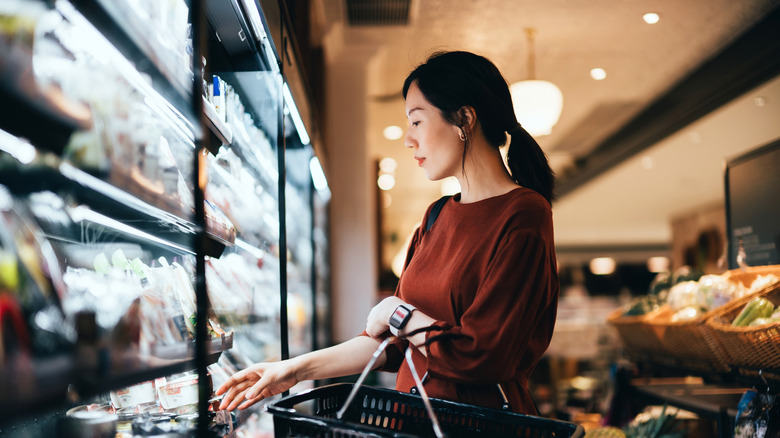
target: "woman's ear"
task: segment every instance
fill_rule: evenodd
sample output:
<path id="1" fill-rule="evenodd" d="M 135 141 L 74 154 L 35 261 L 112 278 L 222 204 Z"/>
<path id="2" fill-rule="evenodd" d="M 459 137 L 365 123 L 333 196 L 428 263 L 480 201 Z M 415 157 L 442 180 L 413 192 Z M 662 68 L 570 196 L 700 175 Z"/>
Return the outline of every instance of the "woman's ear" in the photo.
<path id="1" fill-rule="evenodd" d="M 460 127 L 466 131 L 468 135 L 469 134 L 473 133 L 476 125 L 477 120 L 476 113 L 473 107 L 469 106 L 462 106 L 458 111 L 460 122 Z"/>

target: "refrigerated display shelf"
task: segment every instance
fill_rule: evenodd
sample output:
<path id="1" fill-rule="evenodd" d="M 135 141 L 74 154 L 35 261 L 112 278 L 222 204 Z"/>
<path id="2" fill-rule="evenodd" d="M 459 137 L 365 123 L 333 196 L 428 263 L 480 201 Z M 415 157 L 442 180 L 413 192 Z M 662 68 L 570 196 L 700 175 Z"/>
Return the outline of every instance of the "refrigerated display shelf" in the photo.
<path id="1" fill-rule="evenodd" d="M 73 166 L 61 161 L 58 165 L 45 164 L 32 167 L 5 167 L 0 175 L 0 182 L 16 194 L 26 194 L 47 190 L 65 194 L 90 207 L 99 213 L 105 213 L 114 220 L 125 223 L 132 223 L 133 227 L 172 243 L 180 250 L 191 252 L 196 229 L 194 223 L 181 217 L 182 212 L 173 213 L 174 207 L 151 194 L 129 187 L 127 191 Z M 223 232 L 225 228 L 208 220 L 206 232 L 208 256 L 219 257 L 227 246 L 233 246 L 235 237 Z M 137 195 L 144 196 L 141 200 Z M 176 210 L 182 210 L 179 205 Z"/>
<path id="2" fill-rule="evenodd" d="M 262 174 L 258 173 L 260 177 L 258 180 L 265 190 L 276 199 L 278 197 L 277 190 L 278 181 L 279 177 L 278 172 L 274 166 L 276 162 L 271 163 L 258 157 L 253 154 L 248 152 L 252 150 L 252 145 L 248 144 L 236 138 L 232 142 L 233 149 L 240 158 L 245 162 L 250 164 L 251 168 L 262 171 Z"/>
<path id="3" fill-rule="evenodd" d="M 176 360 L 194 356 L 195 345 L 194 341 L 189 343 L 164 346 L 153 346 L 149 354 L 155 358 L 165 360 Z M 233 334 L 232 332 L 217 338 L 211 338 L 208 349 L 213 354 L 222 352 L 231 349 L 233 345 Z"/>
<path id="4" fill-rule="evenodd" d="M 227 327 L 233 327 L 238 331 L 242 331 L 248 329 L 250 326 L 267 324 L 275 321 L 275 317 L 268 315 L 245 314 L 227 313 L 217 311 L 219 322 Z"/>
<path id="5" fill-rule="evenodd" d="M 160 377 L 192 370 L 196 367 L 195 356 L 195 341 L 184 344 L 157 347 L 152 349 L 149 356 L 140 355 L 135 352 L 125 355 L 120 354 L 111 356 L 95 367 L 91 367 L 80 371 L 72 383 L 74 389 L 80 397 L 88 397 L 98 395 L 113 390 L 148 381 Z M 233 348 L 233 333 L 223 337 L 211 340 L 208 347 L 207 364 L 215 364 L 223 352 Z"/>
<path id="6" fill-rule="evenodd" d="M 233 140 L 233 135 L 232 130 L 229 125 L 221 121 L 213 105 L 203 95 L 203 106 L 206 124 L 211 134 L 211 138 L 206 144 L 207 148 L 213 155 L 217 155 L 219 148 L 223 145 L 230 145 Z"/>
<path id="7" fill-rule="evenodd" d="M 192 90 L 175 78 L 173 71 L 164 61 L 155 56 L 154 43 L 136 29 L 112 0 L 71 0 L 72 5 L 94 26 L 140 71 L 146 74 L 151 78 L 154 89 L 190 122 L 192 126 L 199 126 L 198 117 L 194 114 L 191 102 Z"/>
<path id="8" fill-rule="evenodd" d="M 11 373 L 0 376 L 0 410 L 3 414 L 0 420 L 0 426 L 17 421 L 21 417 L 30 417 L 63 405 L 76 399 L 84 399 L 160 377 L 192 370 L 196 365 L 194 357 L 195 341 L 185 344 L 152 348 L 151 355 L 143 357 L 136 352 L 112 355 L 108 350 L 101 350 L 91 347 L 78 349 L 75 355 L 67 354 L 30 361 L 24 372 Z M 233 347 L 233 333 L 210 341 L 208 364 L 216 363 L 221 354 Z M 88 357 L 95 359 L 98 364 L 84 364 Z"/>

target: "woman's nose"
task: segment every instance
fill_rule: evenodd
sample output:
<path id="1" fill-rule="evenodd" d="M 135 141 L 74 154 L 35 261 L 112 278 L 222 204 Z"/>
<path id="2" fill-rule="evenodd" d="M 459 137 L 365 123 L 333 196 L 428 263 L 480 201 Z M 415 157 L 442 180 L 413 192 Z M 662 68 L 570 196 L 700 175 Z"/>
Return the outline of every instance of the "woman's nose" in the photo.
<path id="1" fill-rule="evenodd" d="M 404 145 L 408 148 L 413 148 L 414 146 L 413 140 L 409 134 L 408 131 L 405 135 L 404 140 Z"/>

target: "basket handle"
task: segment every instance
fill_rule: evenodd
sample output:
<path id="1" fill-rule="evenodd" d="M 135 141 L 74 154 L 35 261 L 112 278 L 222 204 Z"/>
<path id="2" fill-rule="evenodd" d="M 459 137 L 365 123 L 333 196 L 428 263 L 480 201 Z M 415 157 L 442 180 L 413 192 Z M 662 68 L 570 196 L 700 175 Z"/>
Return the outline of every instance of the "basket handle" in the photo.
<path id="1" fill-rule="evenodd" d="M 411 373 L 415 381 L 427 412 L 432 422 L 434 433 L 437 438 L 444 438 L 444 435 L 440 427 L 439 423 L 423 385 L 414 365 L 412 357 L 411 345 L 407 347 L 405 354 L 405 358 L 410 368 Z"/>

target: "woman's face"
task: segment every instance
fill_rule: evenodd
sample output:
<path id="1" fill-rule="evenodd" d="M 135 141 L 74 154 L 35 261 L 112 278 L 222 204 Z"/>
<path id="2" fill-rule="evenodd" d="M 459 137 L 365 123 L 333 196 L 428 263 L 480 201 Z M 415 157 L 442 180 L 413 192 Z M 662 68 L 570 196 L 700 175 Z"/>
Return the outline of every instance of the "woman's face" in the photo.
<path id="1" fill-rule="evenodd" d="M 405 145 L 413 150 L 415 159 L 424 170 L 428 179 L 433 180 L 439 180 L 451 176 L 459 176 L 460 172 L 464 143 L 459 136 L 459 128 L 446 122 L 439 110 L 426 100 L 414 81 L 410 86 L 407 93 L 405 109 L 408 121 L 408 127 L 405 140 Z"/>

